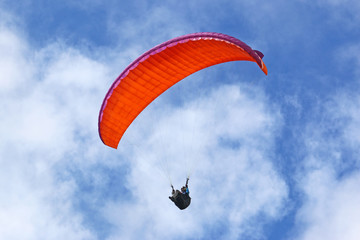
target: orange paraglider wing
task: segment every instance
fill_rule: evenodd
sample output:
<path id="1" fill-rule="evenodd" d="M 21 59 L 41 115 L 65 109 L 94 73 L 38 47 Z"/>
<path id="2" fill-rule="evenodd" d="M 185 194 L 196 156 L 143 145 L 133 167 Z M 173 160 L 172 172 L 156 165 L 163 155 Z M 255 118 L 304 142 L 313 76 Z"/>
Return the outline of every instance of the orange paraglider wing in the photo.
<path id="1" fill-rule="evenodd" d="M 156 98 L 169 88 L 181 80 L 195 72 L 213 65 L 226 62 L 243 60 L 256 62 L 264 73 L 267 74 L 267 69 L 262 60 L 263 54 L 257 50 L 253 50 L 247 45 L 241 41 L 233 37 L 224 34 L 214 33 L 194 33 L 175 38 L 159 45 L 153 48 L 142 55 L 127 67 L 114 82 L 106 95 L 101 108 L 99 116 L 99 135 L 104 144 L 113 148 L 117 148 L 120 140 L 126 130 L 136 117 Z"/>

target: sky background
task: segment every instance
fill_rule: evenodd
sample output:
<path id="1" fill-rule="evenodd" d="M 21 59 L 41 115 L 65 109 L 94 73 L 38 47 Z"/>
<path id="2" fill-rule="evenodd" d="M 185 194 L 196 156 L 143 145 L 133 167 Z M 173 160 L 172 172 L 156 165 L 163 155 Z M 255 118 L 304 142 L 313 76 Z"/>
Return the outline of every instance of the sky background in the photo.
<path id="1" fill-rule="evenodd" d="M 325 239 L 358 240 L 360 235 L 360 27 L 360 2 L 353 0 L 335 0 L 211 1 L 207 0 L 179 1 L 100 1 L 96 0 L 68 1 L 24 0 L 18 1 L 0 0 L 0 239 L 75 239 L 122 239 L 217 239 L 312 240 Z M 126 66 L 147 50 L 167 40 L 185 34 L 204 31 L 228 34 L 263 52 L 269 73 L 266 77 L 254 62 L 234 62 L 217 65 L 191 75 L 166 92 L 141 113 L 125 134 L 117 151 L 102 144 L 97 131 L 98 114 L 104 97 L 111 84 Z M 168 198 L 170 194 L 169 179 L 177 189 L 182 186 L 188 173 L 192 173 L 189 184 L 193 204 L 181 212 Z"/>

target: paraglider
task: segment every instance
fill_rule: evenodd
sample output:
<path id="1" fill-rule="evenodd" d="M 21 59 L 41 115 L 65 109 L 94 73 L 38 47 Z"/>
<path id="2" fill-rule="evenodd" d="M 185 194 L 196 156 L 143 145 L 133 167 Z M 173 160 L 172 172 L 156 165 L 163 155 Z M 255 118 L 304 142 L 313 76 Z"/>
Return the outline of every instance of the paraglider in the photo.
<path id="1" fill-rule="evenodd" d="M 184 185 L 181 189 L 181 191 L 177 190 L 174 189 L 173 185 L 171 185 L 172 189 L 172 196 L 169 197 L 170 200 L 173 201 L 176 206 L 181 210 L 183 210 L 189 206 L 191 202 L 191 198 L 189 195 L 190 192 L 189 191 L 188 184 L 189 178 L 187 178 L 185 186 Z"/>
<path id="2" fill-rule="evenodd" d="M 218 64 L 231 61 L 251 61 L 256 63 L 266 75 L 268 70 L 262 60 L 264 55 L 259 51 L 254 50 L 243 42 L 235 38 L 225 34 L 205 32 L 181 36 L 165 42 L 151 49 L 140 56 L 123 71 L 114 82 L 108 91 L 104 99 L 100 110 L 98 122 L 98 129 L 100 137 L 103 143 L 108 146 L 116 149 L 123 135 L 127 129 L 135 119 L 151 102 L 176 83 L 190 75 L 202 69 Z M 174 189 L 172 185 L 172 196 L 168 197 L 181 209 L 187 208 L 191 204 L 191 199 L 189 195 L 188 182 L 188 177 L 186 183 L 181 191 Z"/>
<path id="3" fill-rule="evenodd" d="M 117 148 L 120 141 L 126 130 L 137 116 L 156 98 L 176 83 L 195 72 L 216 64 L 232 61 L 249 61 L 256 62 L 263 72 L 267 75 L 267 69 L 262 60 L 263 55 L 260 51 L 254 50 L 243 42 L 233 37 L 224 34 L 204 32 L 181 36 L 165 42 L 153 48 L 146 52 L 128 66 L 113 83 L 105 97 L 102 104 L 99 115 L 98 128 L 100 137 L 104 144 L 113 148 Z"/>

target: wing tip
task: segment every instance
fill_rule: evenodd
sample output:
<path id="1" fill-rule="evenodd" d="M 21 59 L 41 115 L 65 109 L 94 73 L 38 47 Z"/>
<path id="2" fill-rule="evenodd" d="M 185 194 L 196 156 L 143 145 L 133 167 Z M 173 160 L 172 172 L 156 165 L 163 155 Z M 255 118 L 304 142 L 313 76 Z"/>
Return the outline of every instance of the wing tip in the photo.
<path id="1" fill-rule="evenodd" d="M 261 70 L 266 74 L 264 75 L 268 75 L 268 71 L 266 66 L 262 61 L 262 65 Z"/>
<path id="2" fill-rule="evenodd" d="M 255 53 L 262 59 L 263 59 L 264 55 L 261 51 L 257 50 L 254 50 Z"/>
<path id="3" fill-rule="evenodd" d="M 262 60 L 264 56 L 264 54 L 260 51 L 258 50 L 254 50 L 254 51 L 259 58 L 260 58 L 261 64 L 260 66 L 262 71 L 266 74 L 264 75 L 268 75 L 268 71 L 266 66 Z"/>

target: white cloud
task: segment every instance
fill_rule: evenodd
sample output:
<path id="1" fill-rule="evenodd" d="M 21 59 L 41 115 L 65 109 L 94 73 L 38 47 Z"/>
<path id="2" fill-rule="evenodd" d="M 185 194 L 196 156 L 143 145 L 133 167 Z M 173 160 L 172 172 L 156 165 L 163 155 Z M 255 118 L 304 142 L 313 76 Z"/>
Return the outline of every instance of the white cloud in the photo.
<path id="1" fill-rule="evenodd" d="M 251 228 L 248 221 L 257 217 L 261 213 L 265 216 L 263 220 L 281 217 L 287 195 L 287 186 L 273 168 L 270 158 L 275 134 L 281 122 L 280 116 L 269 106 L 259 93 L 252 100 L 253 95 L 239 89 L 239 85 L 223 86 L 209 95 L 201 96 L 179 108 L 167 108 L 166 103 L 160 100 L 142 113 L 126 134 L 120 147 L 129 148 L 134 143 L 138 144 L 131 160 L 134 164 L 126 184 L 134 194 L 132 202 L 111 203 L 104 211 L 118 230 L 115 239 L 147 238 L 152 239 L 170 238 L 175 235 L 180 239 L 196 236 L 205 236 L 210 229 L 225 224 L 223 239 L 233 239 L 249 233 L 254 234 L 255 229 Z M 158 169 L 168 163 L 174 186 L 178 187 L 185 182 L 188 159 L 195 162 L 195 170 L 190 181 L 190 189 L 193 202 L 187 210 L 180 212 L 167 197 L 170 193 L 170 187 L 166 185 L 166 179 Z M 151 133 L 144 139 L 140 139 L 142 128 L 148 128 Z M 255 230 L 261 232 L 261 225 Z M 146 231 L 137 231 L 145 227 Z"/>
<path id="2" fill-rule="evenodd" d="M 182 238 L 207 235 L 210 229 L 220 226 L 224 233 L 223 239 L 234 238 L 249 234 L 261 236 L 261 225 L 255 228 L 248 223 L 261 217 L 261 223 L 282 217 L 287 196 L 287 186 L 272 165 L 274 142 L 282 123 L 277 107 L 270 105 L 260 89 L 241 85 L 224 86 L 207 94 L 202 93 L 180 107 L 175 107 L 160 99 L 143 112 L 126 134 L 119 151 L 114 151 L 103 146 L 97 136 L 97 117 L 101 102 L 113 76 L 104 62 L 114 64 L 104 56 L 99 62 L 87 54 L 58 42 L 37 50 L 31 49 L 21 35 L 4 25 L 0 30 L 0 51 L 7 54 L 0 60 L 9 65 L 0 71 L 5 73 L 0 104 L 4 114 L 0 115 L 1 126 L 0 159 L 0 204 L 0 238 L 9 239 L 60 239 L 96 239 L 95 230 L 86 225 L 86 214 L 74 206 L 82 186 L 69 168 L 77 169 L 95 184 L 95 190 L 84 200 L 91 201 L 95 198 L 103 198 L 100 208 L 106 221 L 115 226 L 108 239 L 128 239 L 140 237 L 151 239 L 171 238 L 174 234 Z M 116 167 L 123 163 L 126 158 L 130 167 L 124 178 L 126 182 L 117 183 L 119 188 L 128 188 L 129 197 L 111 198 L 98 192 L 97 185 L 101 186 L 106 179 L 90 167 L 99 164 Z M 188 210 L 180 212 L 167 197 L 171 192 L 165 178 L 159 169 L 168 162 L 174 185 L 178 187 L 184 182 L 187 172 L 183 165 L 194 163 L 194 170 L 191 178 L 190 187 L 193 202 Z M 162 23 L 168 27 L 164 34 L 174 34 L 165 21 L 171 17 L 166 9 L 159 8 L 149 20 Z M 130 49 L 128 54 L 115 61 L 122 63 L 127 61 L 126 57 L 137 52 Z M 112 193 L 119 190 L 111 186 Z M 175 31 L 182 31 L 180 26 Z M 152 35 L 150 30 L 145 35 Z"/>
<path id="3" fill-rule="evenodd" d="M 74 209 L 72 197 L 79 188 L 72 178 L 60 181 L 58 177 L 59 167 L 69 164 L 74 164 L 80 160 L 75 158 L 67 159 L 71 156 L 78 156 L 88 148 L 85 142 L 92 145 L 93 156 L 86 161 L 87 165 L 95 161 L 99 154 L 93 151 L 98 140 L 96 135 L 97 121 L 97 115 L 104 89 L 101 83 L 102 79 L 108 77 L 106 69 L 103 65 L 83 56 L 75 50 L 56 44 L 40 51 L 35 51 L 30 48 L 18 33 L 9 28 L 5 25 L 1 25 L 0 31 L 1 91 L 0 103 L 2 110 L 0 117 L 1 124 L 0 161 L 1 165 L 0 172 L 0 239 L 94 239 L 93 233 L 83 226 L 83 216 Z"/>
<path id="4" fill-rule="evenodd" d="M 46 239 L 57 239 L 61 238 L 72 239 L 93 239 L 89 230 L 85 229 L 82 225 L 82 217 L 74 213 L 71 206 L 71 199 L 68 198 L 75 187 L 70 183 L 64 183 L 58 184 L 54 183 L 50 168 L 45 164 L 44 168 L 40 170 L 36 162 L 16 164 L 17 159 L 8 159 L 14 163 L 10 164 L 5 161 L 1 161 L 2 165 L 0 181 L 1 192 L 0 197 L 0 225 L 1 223 L 0 236 L 3 239 L 37 239 L 46 237 Z"/>
<path id="5" fill-rule="evenodd" d="M 32 73 L 31 71 L 32 69 L 29 65 L 29 60 L 25 57 L 27 49 L 26 47 L 26 43 L 21 40 L 16 34 L 13 29 L 9 29 L 5 24 L 0 23 L 0 47 L 1 51 L 0 58 L 1 73 L 0 80 L 0 93 L 5 94 L 6 92 L 14 90 L 14 88 L 20 85 L 25 83 L 29 78 Z"/>
<path id="6" fill-rule="evenodd" d="M 309 240 L 316 239 L 328 239 L 332 240 L 341 239 L 346 239 L 353 240 L 358 239 L 360 232 L 359 226 L 360 222 L 360 208 L 358 203 L 360 202 L 360 190 L 359 192 L 360 173 L 356 172 L 341 179 L 337 179 L 333 169 L 325 167 L 313 171 L 306 175 L 302 182 L 306 196 L 306 200 L 305 204 L 298 213 L 297 218 L 302 225 L 304 230 L 297 239 Z"/>
<path id="7" fill-rule="evenodd" d="M 108 22 L 108 27 L 111 32 L 117 34 L 119 41 L 119 47 L 126 43 L 126 49 L 132 49 L 132 54 L 128 60 L 135 60 L 138 56 L 152 47 L 172 38 L 185 34 L 198 31 L 180 11 L 176 11 L 168 6 L 162 4 L 156 4 L 150 8 L 145 6 L 149 3 L 139 2 L 137 11 L 135 15 L 126 19 L 126 20 L 119 21 L 115 12 L 114 15 Z"/>
<path id="8" fill-rule="evenodd" d="M 359 113 L 360 105 L 359 96 L 344 88 L 340 93 L 334 96 L 331 100 L 324 104 L 324 111 L 320 115 L 316 115 L 316 120 L 309 125 L 304 138 L 306 142 L 307 155 L 298 176 L 300 189 L 304 194 L 304 202 L 297 214 L 297 239 L 309 240 L 314 239 L 358 239 L 360 232 L 359 228 L 360 220 L 360 209 L 359 205 L 360 197 L 359 185 L 360 179 L 359 164 L 360 160 L 358 156 L 360 143 L 359 138 Z M 317 120 L 322 118 L 322 122 Z"/>
<path id="9" fill-rule="evenodd" d="M 337 108 L 338 114 L 343 116 L 343 121 L 346 121 L 346 125 L 344 127 L 343 132 L 343 136 L 347 144 L 349 144 L 355 151 L 360 145 L 360 127 L 359 129 L 360 123 L 360 95 L 354 94 L 344 95 L 346 96 L 337 96 L 338 102 Z"/>

